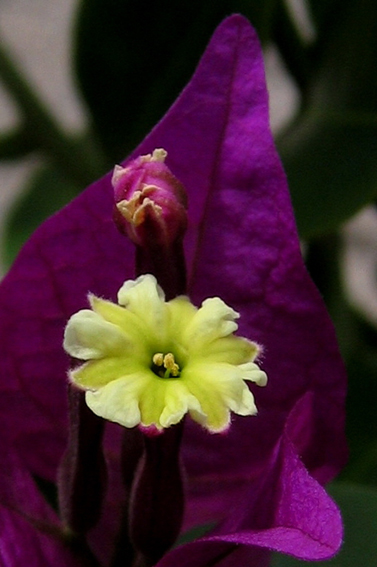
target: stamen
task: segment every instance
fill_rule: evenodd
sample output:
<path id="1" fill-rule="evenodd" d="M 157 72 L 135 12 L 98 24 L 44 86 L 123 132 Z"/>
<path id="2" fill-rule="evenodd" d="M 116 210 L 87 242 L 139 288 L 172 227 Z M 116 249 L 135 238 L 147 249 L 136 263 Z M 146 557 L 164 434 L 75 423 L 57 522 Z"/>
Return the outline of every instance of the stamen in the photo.
<path id="1" fill-rule="evenodd" d="M 167 151 L 161 148 L 158 148 L 154 150 L 151 157 L 151 161 L 159 161 L 164 162 L 164 161 L 167 156 Z"/>
<path id="2" fill-rule="evenodd" d="M 164 360 L 164 358 L 163 353 L 155 353 L 152 359 L 153 363 L 157 366 L 163 366 Z"/>
<path id="3" fill-rule="evenodd" d="M 166 374 L 165 372 L 165 377 L 169 377 L 170 375 L 174 377 L 180 376 L 179 375 L 179 366 L 175 361 L 174 355 L 171 353 L 167 353 L 164 358 L 164 366 L 167 370 Z"/>
<path id="4" fill-rule="evenodd" d="M 168 352 L 165 356 L 163 353 L 155 353 L 153 356 L 152 361 L 155 366 L 159 367 L 157 371 L 158 376 L 165 378 L 174 377 L 178 377 L 180 374 L 180 370 L 179 366 L 175 361 L 174 354 Z"/>

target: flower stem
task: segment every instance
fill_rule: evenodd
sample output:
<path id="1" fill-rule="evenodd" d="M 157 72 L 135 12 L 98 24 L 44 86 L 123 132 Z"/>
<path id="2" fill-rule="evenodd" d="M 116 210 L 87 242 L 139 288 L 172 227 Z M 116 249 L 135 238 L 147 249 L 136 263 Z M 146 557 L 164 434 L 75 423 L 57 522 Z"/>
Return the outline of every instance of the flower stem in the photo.
<path id="1" fill-rule="evenodd" d="M 178 239 L 169 246 L 164 247 L 160 246 L 155 248 L 136 247 L 136 275 L 148 273 L 155 275 L 159 284 L 164 291 L 167 301 L 186 292 L 186 271 L 182 240 Z"/>
<path id="2" fill-rule="evenodd" d="M 135 558 L 134 562 L 133 562 L 131 567 L 153 567 L 153 566 L 155 563 L 151 561 L 143 555 L 142 554 L 138 554 Z"/>
<path id="3" fill-rule="evenodd" d="M 125 567 L 133 565 L 135 553 L 129 537 L 129 500 L 137 466 L 143 453 L 143 435 L 139 429 L 136 428 L 132 429 L 125 429 L 123 433 L 122 444 L 122 452 L 121 465 L 123 481 L 126 493 L 121 524 L 115 543 L 114 553 L 110 565 L 113 567 Z"/>
<path id="4" fill-rule="evenodd" d="M 67 544 L 72 553 L 79 559 L 80 563 L 83 567 L 101 567 L 100 563 L 89 547 L 85 539 L 80 537 L 74 537 L 68 540 Z"/>
<path id="5" fill-rule="evenodd" d="M 184 505 L 184 496 L 180 450 L 183 428 L 183 421 L 160 434 L 155 436 L 144 436 L 144 453 L 137 472 L 131 496 L 130 515 L 130 538 L 137 553 L 136 557 L 137 565 L 155 565 L 175 542 L 180 532 L 183 517 Z"/>
<path id="6" fill-rule="evenodd" d="M 84 534 L 97 523 L 100 515 L 106 480 L 106 467 L 101 445 L 104 426 L 104 421 L 91 412 L 84 401 L 85 394 L 69 384 L 69 407 L 70 429 L 67 449 L 60 464 L 58 478 L 58 490 L 61 518 L 68 531 L 79 536 Z"/>

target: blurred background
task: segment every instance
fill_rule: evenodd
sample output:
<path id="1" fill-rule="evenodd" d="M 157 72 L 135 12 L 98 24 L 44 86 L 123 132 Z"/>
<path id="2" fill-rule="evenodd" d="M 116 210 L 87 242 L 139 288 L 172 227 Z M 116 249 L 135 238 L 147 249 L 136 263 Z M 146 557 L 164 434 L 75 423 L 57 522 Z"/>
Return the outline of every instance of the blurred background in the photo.
<path id="1" fill-rule="evenodd" d="M 377 1 L 373 0 L 222 0 L 184 0 L 174 4 L 166 0 L 139 3 L 121 0 L 0 0 L 0 271 L 4 275 L 24 241 L 40 223 L 127 155 L 166 111 L 188 81 L 214 29 L 224 17 L 237 11 L 247 16 L 258 32 L 264 49 L 271 108 L 271 125 L 288 177 L 306 263 L 325 300 L 336 327 L 342 353 L 349 371 L 349 384 L 347 430 L 350 447 L 350 463 L 329 489 L 343 510 L 347 538 L 342 552 L 329 563 L 335 567 L 374 567 L 377 563 L 377 218 Z M 273 559 L 274 567 L 300 565 L 298 561 L 276 555 Z"/>

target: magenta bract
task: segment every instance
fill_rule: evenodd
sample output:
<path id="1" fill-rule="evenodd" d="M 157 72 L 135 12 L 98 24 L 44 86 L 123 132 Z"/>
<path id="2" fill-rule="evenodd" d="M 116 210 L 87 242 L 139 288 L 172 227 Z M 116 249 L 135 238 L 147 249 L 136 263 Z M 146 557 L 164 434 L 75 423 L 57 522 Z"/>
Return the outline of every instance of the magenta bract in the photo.
<path id="1" fill-rule="evenodd" d="M 188 484 L 186 526 L 216 520 L 218 526 L 208 537 L 171 551 L 159 563 L 159 567 L 221 565 L 267 565 L 268 550 L 275 549 L 305 559 L 322 559 L 333 555 L 340 547 L 342 530 L 339 512 L 320 485 L 332 479 L 345 461 L 344 418 L 345 376 L 332 325 L 322 301 L 303 265 L 286 180 L 269 131 L 267 96 L 261 50 L 255 32 L 244 18 L 232 15 L 219 26 L 205 52 L 196 73 L 169 112 L 132 155 L 131 159 L 162 147 L 168 151 L 167 165 L 188 190 L 188 230 L 185 240 L 190 299 L 198 304 L 206 297 L 219 296 L 241 314 L 240 334 L 264 345 L 263 368 L 269 376 L 269 385 L 258 393 L 258 417 L 235 419 L 228 435 L 212 437 L 193 424 L 187 424 L 183 445 Z M 87 291 L 112 300 L 123 281 L 134 276 L 134 253 L 132 243 L 118 232 L 112 220 L 113 194 L 110 174 L 90 186 L 85 192 L 40 227 L 23 249 L 0 289 L 1 386 L 0 409 L 1 428 L 10 432 L 12 446 L 30 472 L 53 481 L 66 441 L 66 370 L 69 364 L 62 348 L 63 327 L 74 312 L 86 306 Z M 108 456 L 114 476 L 104 515 L 93 538 L 95 551 L 103 561 L 113 536 L 122 496 L 117 483 L 117 428 L 113 426 L 107 432 Z M 19 542 L 28 558 L 34 553 L 29 537 Z M 10 549 L 7 565 L 18 565 Z M 15 532 L 8 531 L 4 537 L 15 538 Z M 30 490 L 20 482 L 19 490 Z M 40 536 L 35 526 L 35 542 Z"/>

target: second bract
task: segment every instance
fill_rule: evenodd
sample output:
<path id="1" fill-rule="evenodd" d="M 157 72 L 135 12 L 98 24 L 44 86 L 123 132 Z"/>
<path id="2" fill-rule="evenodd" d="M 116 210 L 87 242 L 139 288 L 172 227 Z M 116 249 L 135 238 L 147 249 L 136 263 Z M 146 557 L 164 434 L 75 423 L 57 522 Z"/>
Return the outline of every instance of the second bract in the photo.
<path id="1" fill-rule="evenodd" d="M 42 225 L 25 246 L 0 288 L 0 338 L 3 350 L 0 362 L 0 425 L 6 433 L 11 464 L 0 462 L 0 503 L 15 524 L 27 517 L 27 536 L 17 542 L 14 528 L 5 531 L 4 540 L 9 550 L 9 566 L 17 566 L 18 556 L 33 565 L 114 565 L 124 528 L 127 491 L 120 477 L 126 456 L 141 475 L 136 445 L 144 435 L 152 462 L 164 436 L 180 426 L 179 441 L 171 441 L 172 451 L 180 447 L 179 467 L 185 474 L 176 494 L 182 489 L 182 532 L 208 523 L 206 536 L 167 551 L 138 553 L 129 564 L 162 567 L 267 566 L 271 549 L 309 560 L 326 559 L 336 553 L 343 539 L 340 512 L 322 487 L 338 473 L 345 461 L 344 417 L 345 375 L 332 324 L 321 299 L 304 266 L 285 177 L 269 128 L 267 94 L 261 48 L 253 28 L 242 16 L 231 16 L 218 27 L 190 83 L 160 123 L 121 166 L 164 147 L 167 167 L 187 192 L 188 209 L 179 184 L 179 206 L 175 208 L 163 190 L 156 193 L 148 176 L 149 189 L 125 196 L 124 217 L 143 219 L 147 214 L 158 236 L 160 211 L 167 210 L 164 220 L 174 217 L 178 223 L 170 233 L 164 224 L 163 238 L 148 238 L 142 230 L 122 229 L 134 242 L 119 231 L 113 219 L 114 195 L 110 173 L 83 192 L 77 199 Z M 155 380 L 190 380 L 196 398 L 187 398 L 197 419 L 187 418 L 177 426 L 178 401 L 170 415 L 156 393 L 157 414 L 151 394 L 133 398 L 132 419 L 115 419 L 108 406 L 95 413 L 118 423 L 102 422 L 106 429 L 103 440 L 107 488 L 99 499 L 98 523 L 83 534 L 92 558 L 55 535 L 62 529 L 58 516 L 32 486 L 32 477 L 55 483 L 68 440 L 67 374 L 72 364 L 63 349 L 63 333 L 69 318 L 88 309 L 88 293 L 93 294 L 92 307 L 108 315 L 113 308 L 101 299 L 116 303 L 117 292 L 127 280 L 123 293 L 127 306 L 135 287 L 133 281 L 148 264 L 166 272 L 161 277 L 169 287 L 169 269 L 185 291 L 190 300 L 175 309 L 182 344 L 192 346 L 195 362 L 169 350 L 176 334 L 169 326 L 169 342 L 154 338 L 156 344 L 129 354 L 136 366 L 147 351 L 151 361 L 143 374 L 148 394 L 149 369 L 155 370 Z M 185 329 L 183 313 L 189 322 L 203 311 L 194 311 L 208 298 L 220 298 L 207 318 L 212 322 L 231 323 L 229 332 L 213 334 L 217 342 L 207 349 L 210 357 L 224 338 L 245 348 L 237 359 L 227 353 L 226 365 L 250 364 L 256 378 L 239 376 L 237 391 L 220 420 L 214 410 L 219 397 L 203 394 L 205 379 L 198 378 L 192 368 L 206 372 L 205 349 L 197 345 L 202 322 Z M 114 353 L 85 330 L 83 339 L 71 335 L 68 352 L 88 362 Z M 146 281 L 156 295 L 150 306 L 165 310 L 174 304 L 174 287 L 164 290 L 173 302 L 167 305 L 150 276 Z M 123 338 L 117 329 L 116 378 L 122 377 Z M 80 381 L 87 383 L 92 406 L 99 408 L 90 376 L 80 369 Z M 138 490 L 132 492 L 130 518 L 138 517 Z M 259 382 L 264 388 L 251 387 L 257 406 L 243 380 Z M 137 349 L 144 337 L 142 330 L 132 334 Z M 113 337 L 115 331 L 100 321 L 104 334 Z M 142 257 L 143 242 L 156 249 Z M 233 334 L 238 326 L 236 334 L 252 342 L 241 343 Z M 188 276 L 175 274 L 184 268 L 184 255 Z M 177 234 L 179 247 L 168 248 Z M 159 194 L 157 205 L 150 204 L 153 194 Z M 174 516 L 174 502 L 165 504 Z M 156 422 L 155 435 L 146 429 Z M 137 406 L 148 398 L 146 410 Z M 162 245 L 161 263 L 155 256 Z M 18 473 L 9 474 L 9 467 L 17 467 Z M 50 536 L 45 523 L 54 525 Z M 251 361 L 259 352 L 258 366 Z M 171 266 L 177 254 L 179 267 Z M 136 428 L 141 419 L 147 427 Z M 154 314 L 145 310 L 148 321 Z M 161 512 L 161 521 L 170 523 Z M 147 328 L 157 328 L 152 320 Z"/>

